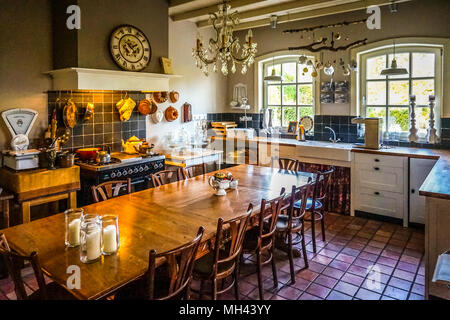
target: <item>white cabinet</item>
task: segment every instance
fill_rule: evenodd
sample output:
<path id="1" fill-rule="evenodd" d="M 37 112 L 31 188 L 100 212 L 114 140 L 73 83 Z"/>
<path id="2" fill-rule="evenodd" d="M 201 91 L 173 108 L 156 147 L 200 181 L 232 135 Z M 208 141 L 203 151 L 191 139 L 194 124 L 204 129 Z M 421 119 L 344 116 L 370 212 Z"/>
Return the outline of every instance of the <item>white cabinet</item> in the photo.
<path id="1" fill-rule="evenodd" d="M 407 224 L 408 210 L 408 158 L 399 156 L 390 156 L 375 154 L 354 153 L 351 174 L 351 185 L 352 215 L 356 210 L 403 220 L 405 226 Z"/>
<path id="2" fill-rule="evenodd" d="M 431 159 L 422 159 L 410 158 L 410 172 L 409 177 L 410 181 L 409 196 L 409 204 L 410 209 L 409 214 L 409 222 L 424 224 L 425 222 L 425 214 L 426 210 L 425 205 L 425 197 L 419 195 L 419 190 L 421 186 L 435 164 L 437 160 Z"/>

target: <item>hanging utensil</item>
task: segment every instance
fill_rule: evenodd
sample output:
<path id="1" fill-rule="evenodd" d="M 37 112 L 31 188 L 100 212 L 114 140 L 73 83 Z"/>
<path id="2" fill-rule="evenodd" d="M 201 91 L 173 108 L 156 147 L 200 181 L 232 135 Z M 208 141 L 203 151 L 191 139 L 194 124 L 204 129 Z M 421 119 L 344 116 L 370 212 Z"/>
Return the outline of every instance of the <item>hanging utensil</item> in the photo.
<path id="1" fill-rule="evenodd" d="M 63 110 L 63 121 L 66 127 L 69 128 L 74 128 L 77 122 L 77 108 L 74 102 L 70 99 L 69 99 L 66 104 Z"/>

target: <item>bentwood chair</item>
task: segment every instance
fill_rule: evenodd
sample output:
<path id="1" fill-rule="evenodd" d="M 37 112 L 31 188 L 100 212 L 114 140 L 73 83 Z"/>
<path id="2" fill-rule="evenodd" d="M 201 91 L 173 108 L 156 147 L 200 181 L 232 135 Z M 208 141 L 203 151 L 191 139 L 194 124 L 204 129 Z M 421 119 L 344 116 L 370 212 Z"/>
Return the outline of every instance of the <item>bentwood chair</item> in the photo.
<path id="1" fill-rule="evenodd" d="M 291 277 L 291 283 L 295 283 L 294 252 L 293 253 L 294 245 L 301 244 L 305 268 L 309 267 L 306 249 L 304 226 L 304 218 L 306 210 L 306 201 L 311 185 L 311 179 L 309 179 L 308 184 L 298 188 L 294 185 L 290 196 L 287 201 L 288 202 L 288 206 L 287 210 L 281 210 L 282 213 L 278 219 L 277 228 L 277 237 L 287 251 L 289 260 Z M 297 209 L 294 204 L 299 201 L 302 204 Z"/>
<path id="2" fill-rule="evenodd" d="M 225 221 L 223 218 L 219 218 L 217 227 L 216 236 L 213 247 L 208 254 L 196 261 L 193 273 L 193 278 L 200 281 L 199 299 L 204 295 L 204 285 L 206 281 L 211 281 L 211 298 L 217 301 L 217 295 L 228 291 L 234 286 L 236 299 L 239 300 L 239 263 L 242 250 L 242 246 L 246 230 L 249 223 L 251 214 L 254 206 L 250 204 L 246 213 L 242 216 Z M 223 289 L 224 281 L 231 276 L 233 277 L 233 282 Z M 218 281 L 221 281 L 221 290 L 218 290 Z"/>
<path id="3" fill-rule="evenodd" d="M 195 177 L 197 175 L 203 175 L 207 173 L 207 171 L 206 162 L 202 164 L 195 165 L 188 167 L 184 168 L 180 168 L 180 175 L 179 180 L 184 180 Z"/>
<path id="4" fill-rule="evenodd" d="M 283 192 L 281 196 L 270 201 L 263 199 L 261 202 L 261 208 L 258 217 L 258 225 L 246 232 L 245 238 L 243 244 L 243 254 L 249 254 L 256 255 L 256 261 L 258 281 L 260 300 L 264 300 L 262 274 L 262 267 L 267 264 L 271 263 L 272 267 L 273 280 L 275 289 L 278 285 L 278 282 L 276 266 L 274 255 L 275 241 L 275 234 L 278 218 L 281 211 L 288 209 L 290 203 L 286 201 L 286 197 Z M 266 257 L 264 261 L 262 260 L 264 255 Z"/>
<path id="5" fill-rule="evenodd" d="M 21 255 L 11 251 L 5 236 L 4 234 L 0 234 L 0 259 L 4 259 L 8 273 L 12 279 L 14 284 L 14 289 L 18 300 L 74 300 L 74 297 L 66 290 L 55 282 L 53 282 L 46 284 L 45 279 L 40 264 L 37 252 L 32 252 L 29 256 Z M 21 272 L 22 267 L 24 263 L 31 263 L 38 286 L 38 290 L 29 295 L 27 294 Z"/>
<path id="6" fill-rule="evenodd" d="M 324 172 L 320 172 L 320 171 L 316 173 L 316 181 L 313 188 L 312 193 L 312 198 L 307 198 L 306 206 L 306 210 L 308 214 L 304 220 L 310 222 L 311 224 L 313 252 L 316 253 L 316 241 L 315 222 L 321 222 L 322 240 L 325 241 L 326 239 L 325 234 L 325 230 L 324 211 L 325 205 L 328 200 L 329 191 L 329 187 L 334 169 L 332 166 L 328 171 Z M 301 208 L 301 201 L 299 201 L 294 204 L 294 208 Z"/>
<path id="7" fill-rule="evenodd" d="M 190 296 L 190 285 L 192 278 L 192 273 L 198 249 L 204 232 L 204 228 L 200 227 L 196 237 L 191 241 L 175 249 L 165 252 L 157 254 L 155 250 L 151 250 L 149 256 L 149 265 L 148 270 L 144 276 L 119 290 L 115 296 L 115 300 L 133 300 L 137 299 L 160 300 L 188 300 Z M 156 267 L 156 260 L 162 259 L 165 261 L 163 265 Z"/>
<path id="8" fill-rule="evenodd" d="M 129 178 L 126 180 L 110 181 L 91 187 L 92 195 L 94 202 L 98 202 L 107 200 L 117 196 L 122 195 L 119 193 L 126 194 L 131 194 L 131 179 Z"/>
<path id="9" fill-rule="evenodd" d="M 289 158 L 282 158 L 272 157 L 271 160 L 271 167 L 274 167 L 277 162 L 278 164 L 279 169 L 287 170 L 292 171 L 298 171 L 298 160 L 293 159 Z"/>
<path id="10" fill-rule="evenodd" d="M 180 175 L 178 170 L 175 171 L 171 170 L 164 170 L 153 174 L 151 174 L 149 180 L 151 180 L 153 185 L 153 187 L 158 187 L 162 185 L 169 184 L 169 183 L 178 181 Z"/>

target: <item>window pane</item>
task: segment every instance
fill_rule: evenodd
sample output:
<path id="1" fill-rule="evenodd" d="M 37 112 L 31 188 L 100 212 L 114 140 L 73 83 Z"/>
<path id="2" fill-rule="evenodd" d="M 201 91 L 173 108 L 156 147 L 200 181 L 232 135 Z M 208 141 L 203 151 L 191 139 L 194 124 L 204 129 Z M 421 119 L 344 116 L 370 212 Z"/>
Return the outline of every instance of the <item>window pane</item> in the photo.
<path id="1" fill-rule="evenodd" d="M 283 127 L 288 127 L 290 121 L 296 121 L 296 107 L 283 107 Z"/>
<path id="2" fill-rule="evenodd" d="M 271 105 L 280 105 L 281 103 L 281 86 L 277 85 L 270 85 L 266 88 L 268 88 L 267 93 L 268 91 L 268 104 Z"/>
<path id="3" fill-rule="evenodd" d="M 311 74 L 313 70 L 312 66 L 303 65 L 299 65 L 298 68 L 298 82 L 300 83 L 309 82 L 313 82 L 313 78 L 311 75 Z M 307 70 L 307 72 L 304 71 Z"/>
<path id="4" fill-rule="evenodd" d="M 308 116 L 312 116 L 312 118 L 314 114 L 313 107 L 300 107 L 299 109 L 298 107 L 299 114 L 298 118 L 299 120 L 303 117 Z"/>
<path id="5" fill-rule="evenodd" d="M 403 68 L 407 69 L 408 73 L 410 73 L 409 66 L 409 53 L 397 53 L 395 56 L 397 61 L 397 67 L 399 68 Z M 389 76 L 390 79 L 399 78 L 407 78 L 410 76 L 408 75 L 397 75 L 395 76 Z M 390 67 L 394 56 L 393 54 L 390 54 L 389 57 L 389 62 L 388 66 Z"/>
<path id="6" fill-rule="evenodd" d="M 281 125 L 281 107 L 269 107 L 273 110 L 272 119 L 272 123 L 273 127 L 280 127 Z"/>
<path id="7" fill-rule="evenodd" d="M 434 77 L 435 72 L 435 54 L 431 53 L 413 53 L 412 56 L 412 66 L 413 72 L 412 76 L 415 77 Z"/>
<path id="8" fill-rule="evenodd" d="M 367 105 L 386 105 L 386 82 L 382 81 L 368 81 L 367 84 Z"/>
<path id="9" fill-rule="evenodd" d="M 416 126 L 418 129 L 419 136 L 424 137 L 426 136 L 428 127 L 429 127 L 429 115 L 430 109 L 427 107 L 423 107 L 421 108 L 415 108 L 416 118 Z"/>
<path id="10" fill-rule="evenodd" d="M 409 103 L 409 81 L 390 81 L 389 84 L 389 105 L 408 105 Z"/>
<path id="11" fill-rule="evenodd" d="M 389 108 L 389 132 L 405 132 L 409 130 L 409 108 L 405 107 L 406 108 L 400 107 L 402 108 Z"/>
<path id="12" fill-rule="evenodd" d="M 298 104 L 301 105 L 312 105 L 313 103 L 313 88 L 312 84 L 308 84 L 310 85 L 299 85 L 298 88 Z"/>
<path id="13" fill-rule="evenodd" d="M 294 85 L 287 85 L 283 86 L 283 105 L 296 105 L 297 96 L 296 91 L 296 86 Z"/>
<path id="14" fill-rule="evenodd" d="M 284 63 L 282 67 L 282 69 L 283 75 L 282 73 L 283 82 L 288 83 L 295 83 L 296 81 L 296 76 L 297 68 L 296 70 L 297 63 Z"/>
<path id="15" fill-rule="evenodd" d="M 429 101 L 429 95 L 433 95 L 435 94 L 434 89 L 434 81 L 435 80 L 432 79 L 428 80 L 413 80 L 412 83 L 412 93 L 417 96 L 416 97 L 416 104 L 419 105 L 428 105 Z"/>
<path id="16" fill-rule="evenodd" d="M 272 64 L 268 64 L 266 68 L 265 75 L 263 76 L 267 76 L 272 75 L 272 70 L 275 69 L 275 75 L 281 76 L 281 64 L 276 64 L 273 66 Z M 272 81 L 268 81 L 269 84 L 276 83 L 280 83 L 278 82 Z"/>
<path id="17" fill-rule="evenodd" d="M 369 79 L 383 79 L 386 77 L 384 76 L 380 76 L 381 71 L 386 68 L 386 55 L 381 55 L 383 56 L 379 56 L 367 59 L 366 64 L 366 70 L 367 70 L 366 74 L 366 78 Z"/>
<path id="18" fill-rule="evenodd" d="M 384 132 L 385 130 L 386 124 L 385 126 L 386 120 L 386 108 L 382 107 L 368 107 L 366 111 L 366 117 L 381 118 L 382 120 L 382 125 L 381 123 L 382 129 Z"/>

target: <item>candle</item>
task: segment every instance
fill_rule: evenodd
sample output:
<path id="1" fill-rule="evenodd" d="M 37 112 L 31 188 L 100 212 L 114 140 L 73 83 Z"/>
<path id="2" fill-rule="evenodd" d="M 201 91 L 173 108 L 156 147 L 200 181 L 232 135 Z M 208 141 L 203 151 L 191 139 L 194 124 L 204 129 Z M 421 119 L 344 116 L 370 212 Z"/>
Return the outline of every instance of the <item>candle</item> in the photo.
<path id="1" fill-rule="evenodd" d="M 69 224 L 69 228 L 68 239 L 70 246 L 78 246 L 80 243 L 80 231 L 81 219 L 73 219 Z"/>
<path id="2" fill-rule="evenodd" d="M 101 254 L 101 235 L 100 230 L 96 230 L 86 235 L 86 242 L 87 260 L 90 261 L 97 259 Z"/>
<path id="3" fill-rule="evenodd" d="M 113 253 L 117 251 L 117 234 L 116 227 L 113 225 L 107 225 L 103 230 L 103 251 L 106 253 Z"/>

